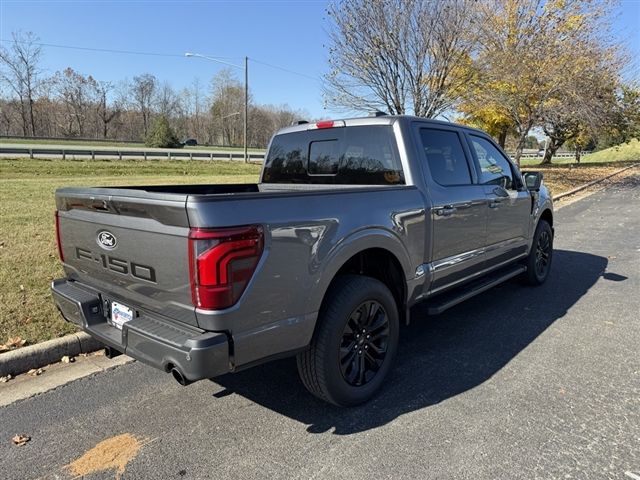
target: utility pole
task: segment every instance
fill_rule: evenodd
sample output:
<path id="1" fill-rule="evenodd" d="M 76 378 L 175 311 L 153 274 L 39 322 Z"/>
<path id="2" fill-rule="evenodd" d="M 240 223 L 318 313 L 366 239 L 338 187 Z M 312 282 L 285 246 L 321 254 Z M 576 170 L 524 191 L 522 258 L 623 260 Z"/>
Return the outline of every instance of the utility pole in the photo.
<path id="1" fill-rule="evenodd" d="M 246 55 L 244 58 L 245 87 L 244 116 L 244 159 L 247 164 L 249 162 L 248 149 L 248 58 Z M 196 53 L 186 52 L 184 57 L 197 57 L 238 68 L 242 68 L 242 66 L 224 61 L 216 58 Z"/>
<path id="2" fill-rule="evenodd" d="M 248 150 L 248 58 L 249 57 L 245 56 L 245 61 L 244 65 L 245 73 L 245 94 L 244 117 L 244 157 L 245 163 L 249 163 Z"/>

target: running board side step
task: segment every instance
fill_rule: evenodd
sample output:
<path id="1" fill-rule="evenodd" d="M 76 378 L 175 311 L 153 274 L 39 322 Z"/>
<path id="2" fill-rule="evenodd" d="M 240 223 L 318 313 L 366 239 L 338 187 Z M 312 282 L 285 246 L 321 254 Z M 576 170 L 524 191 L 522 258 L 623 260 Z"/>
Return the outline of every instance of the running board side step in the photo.
<path id="1" fill-rule="evenodd" d="M 437 315 L 454 306 L 485 291 L 490 289 L 526 271 L 526 266 L 516 266 L 500 273 L 478 281 L 466 286 L 460 287 L 462 290 L 458 289 L 444 293 L 437 298 L 433 303 L 429 302 L 427 309 L 428 315 Z"/>

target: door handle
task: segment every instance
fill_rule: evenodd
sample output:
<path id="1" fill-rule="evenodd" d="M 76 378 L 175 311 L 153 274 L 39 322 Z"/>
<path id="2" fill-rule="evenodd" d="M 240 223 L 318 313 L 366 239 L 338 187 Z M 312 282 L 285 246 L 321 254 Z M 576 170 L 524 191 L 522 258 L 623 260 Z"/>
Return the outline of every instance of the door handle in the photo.
<path id="1" fill-rule="evenodd" d="M 490 200 L 489 201 L 489 208 L 493 208 L 494 209 L 499 207 L 503 200 L 504 199 L 499 198 L 495 198 Z"/>
<path id="2" fill-rule="evenodd" d="M 435 211 L 436 215 L 445 217 L 450 216 L 456 211 L 456 207 L 452 205 L 446 205 L 442 207 L 437 207 Z"/>

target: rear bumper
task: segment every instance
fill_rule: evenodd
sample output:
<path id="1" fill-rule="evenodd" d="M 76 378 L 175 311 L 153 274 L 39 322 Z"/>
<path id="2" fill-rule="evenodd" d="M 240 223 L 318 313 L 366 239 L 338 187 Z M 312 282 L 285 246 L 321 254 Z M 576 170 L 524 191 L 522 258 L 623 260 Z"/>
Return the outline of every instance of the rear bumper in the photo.
<path id="1" fill-rule="evenodd" d="M 81 328 L 97 340 L 142 362 L 167 372 L 172 368 L 177 368 L 185 378 L 191 381 L 214 377 L 229 372 L 231 368 L 230 364 L 228 339 L 225 333 L 207 331 L 167 320 L 158 315 L 142 311 L 138 311 L 134 319 L 124 324 L 121 330 L 106 322 L 105 307 L 101 294 L 66 279 L 53 280 L 51 288 L 55 303 L 65 319 Z"/>

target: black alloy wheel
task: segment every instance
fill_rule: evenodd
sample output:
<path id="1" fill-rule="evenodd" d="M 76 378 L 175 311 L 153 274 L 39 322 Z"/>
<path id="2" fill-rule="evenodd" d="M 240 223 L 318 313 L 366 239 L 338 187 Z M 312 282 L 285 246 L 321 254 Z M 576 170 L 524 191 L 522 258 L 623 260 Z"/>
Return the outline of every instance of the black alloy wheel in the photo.
<path id="1" fill-rule="evenodd" d="M 535 264 L 536 274 L 541 278 L 545 278 L 550 264 L 551 250 L 551 234 L 547 230 L 543 230 L 538 237 L 536 245 L 536 254 Z"/>
<path id="2" fill-rule="evenodd" d="M 389 330 L 389 321 L 387 313 L 379 302 L 372 300 L 361 303 L 351 314 L 345 326 L 340 347 L 340 369 L 344 378 L 351 386 L 362 386 L 372 380 L 383 364 L 387 353 Z"/>

